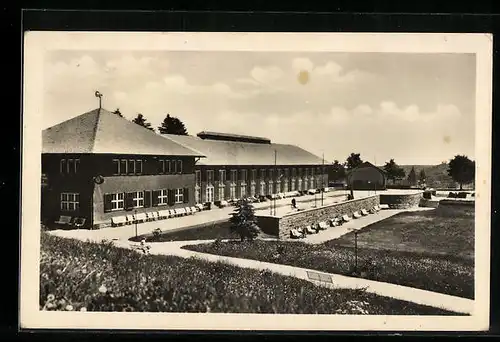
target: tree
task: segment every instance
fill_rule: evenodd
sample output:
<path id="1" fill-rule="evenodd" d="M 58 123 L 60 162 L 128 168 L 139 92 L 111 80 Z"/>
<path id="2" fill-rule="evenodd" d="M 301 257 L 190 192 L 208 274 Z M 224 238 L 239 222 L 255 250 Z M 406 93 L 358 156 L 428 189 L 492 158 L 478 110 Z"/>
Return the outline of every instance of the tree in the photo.
<path id="1" fill-rule="evenodd" d="M 136 118 L 135 118 L 131 121 L 154 132 L 154 128 L 152 128 L 150 122 L 149 124 L 143 115 L 144 114 L 139 113 Z"/>
<path id="2" fill-rule="evenodd" d="M 417 178 L 416 173 L 414 167 L 412 167 L 412 168 L 408 175 L 408 178 L 407 178 L 410 184 L 411 185 L 413 186 L 417 184 Z"/>
<path id="3" fill-rule="evenodd" d="M 448 175 L 452 177 L 455 182 L 459 183 L 461 191 L 463 187 L 463 184 L 467 184 L 473 182 L 475 177 L 475 162 L 471 160 L 465 155 L 456 155 L 448 164 Z"/>
<path id="4" fill-rule="evenodd" d="M 394 184 L 396 180 L 403 179 L 405 176 L 405 171 L 395 163 L 394 159 L 390 159 L 390 161 L 385 163 L 384 170 L 385 170 L 387 174 L 387 178 L 392 180 Z"/>
<path id="5" fill-rule="evenodd" d="M 170 116 L 170 114 L 167 114 L 160 127 L 159 125 L 158 129 L 159 133 L 162 134 L 188 135 L 188 133 L 185 126 L 183 122 L 176 117 Z"/>
<path id="6" fill-rule="evenodd" d="M 360 157 L 360 153 L 351 153 L 348 157 L 345 164 L 348 170 L 351 170 L 357 167 L 363 163 L 362 159 Z"/>
<path id="7" fill-rule="evenodd" d="M 345 178 L 346 174 L 345 173 L 345 168 L 338 160 L 334 160 L 333 164 L 331 165 L 329 175 L 329 179 L 333 181 L 337 181 Z"/>
<path id="8" fill-rule="evenodd" d="M 251 202 L 247 198 L 243 198 L 237 201 L 236 207 L 230 219 L 230 231 L 235 234 L 239 235 L 242 242 L 246 239 L 252 241 L 257 237 L 260 231 L 256 223 L 257 222 L 256 218 L 254 214 L 254 208 Z"/>
<path id="9" fill-rule="evenodd" d="M 119 117 L 123 117 L 122 113 L 120 111 L 118 107 L 116 110 L 111 113 L 118 115 Z"/>
<path id="10" fill-rule="evenodd" d="M 419 174 L 419 180 L 421 184 L 425 184 L 426 182 L 426 174 L 424 169 L 421 169 L 420 173 Z"/>

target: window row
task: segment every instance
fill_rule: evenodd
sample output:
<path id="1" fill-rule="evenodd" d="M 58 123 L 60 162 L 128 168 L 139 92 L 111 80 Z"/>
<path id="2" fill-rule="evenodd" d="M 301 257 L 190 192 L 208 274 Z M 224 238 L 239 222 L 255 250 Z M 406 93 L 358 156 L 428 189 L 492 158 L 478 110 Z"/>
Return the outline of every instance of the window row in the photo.
<path id="1" fill-rule="evenodd" d="M 143 161 L 139 159 L 113 159 L 114 173 L 116 175 L 138 175 L 142 174 L 143 170 Z"/>
<path id="2" fill-rule="evenodd" d="M 60 173 L 63 174 L 76 174 L 78 171 L 79 166 L 80 162 L 80 159 L 61 159 L 60 162 Z"/>
<path id="3" fill-rule="evenodd" d="M 278 180 L 282 179 L 283 177 L 287 178 L 292 177 L 313 177 L 321 174 L 321 168 L 293 168 L 291 169 L 287 168 L 283 169 L 280 168 L 276 169 L 256 169 L 248 170 L 244 169 L 240 170 L 229 170 L 229 177 L 228 179 L 226 170 L 218 170 L 217 173 L 213 170 L 205 170 L 202 178 L 202 171 L 198 170 L 195 171 L 196 184 L 200 185 L 202 181 L 206 181 L 209 184 L 213 184 L 214 181 L 229 181 L 235 183 L 238 181 L 244 182 L 248 181 L 255 182 L 259 179 L 261 181 L 265 179 Z M 216 173 L 219 178 L 215 178 Z M 248 179 L 248 174 L 251 177 Z M 258 174 L 259 178 L 256 178 Z"/>
<path id="4" fill-rule="evenodd" d="M 115 175 L 141 175 L 143 172 L 143 160 L 139 159 L 113 159 L 113 166 Z M 182 173 L 183 167 L 182 160 L 158 160 L 158 165 L 157 172 L 160 174 L 175 174 Z"/>
<path id="5" fill-rule="evenodd" d="M 174 189 L 147 190 L 124 193 L 104 194 L 104 212 L 123 210 L 161 206 L 164 205 L 168 205 L 172 206 L 176 204 L 185 203 L 189 203 L 189 188 L 178 188 Z"/>

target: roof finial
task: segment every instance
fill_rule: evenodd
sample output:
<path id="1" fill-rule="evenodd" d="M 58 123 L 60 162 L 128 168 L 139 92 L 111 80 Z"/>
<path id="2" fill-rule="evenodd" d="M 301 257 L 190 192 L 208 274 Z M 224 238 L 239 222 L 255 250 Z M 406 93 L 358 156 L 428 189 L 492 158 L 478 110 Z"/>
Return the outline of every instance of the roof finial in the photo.
<path id="1" fill-rule="evenodd" d="M 99 98 L 99 109 L 103 108 L 102 107 L 102 95 L 99 91 L 95 91 L 95 96 Z"/>

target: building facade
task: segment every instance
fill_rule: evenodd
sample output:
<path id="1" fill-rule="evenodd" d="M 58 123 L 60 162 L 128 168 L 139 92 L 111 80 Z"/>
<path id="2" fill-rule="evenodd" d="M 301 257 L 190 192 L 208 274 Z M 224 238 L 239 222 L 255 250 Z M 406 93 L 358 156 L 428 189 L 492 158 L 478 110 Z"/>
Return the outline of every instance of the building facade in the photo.
<path id="1" fill-rule="evenodd" d="M 348 186 L 350 189 L 357 190 L 382 190 L 386 189 L 387 183 L 387 179 L 386 174 L 383 170 L 368 162 L 365 162 L 360 165 L 349 172 L 346 177 Z"/>
<path id="2" fill-rule="evenodd" d="M 201 203 L 233 200 L 247 196 L 266 196 L 293 191 L 315 189 L 327 187 L 328 177 L 324 163 L 322 159 L 294 145 L 274 144 L 268 139 L 262 138 L 211 132 L 202 132 L 195 136 L 180 136 L 166 135 L 166 137 L 194 150 L 198 151 L 207 157 L 195 164 L 195 203 Z"/>
<path id="3" fill-rule="evenodd" d="M 44 181 L 42 188 L 42 204 L 41 213 L 42 221 L 48 225 L 56 221 L 62 216 L 84 219 L 84 228 L 97 227 L 110 224 L 111 217 L 151 211 L 155 207 L 172 209 L 194 205 L 195 163 L 204 156 L 146 129 L 101 108 L 66 121 L 43 131 L 42 174 Z"/>

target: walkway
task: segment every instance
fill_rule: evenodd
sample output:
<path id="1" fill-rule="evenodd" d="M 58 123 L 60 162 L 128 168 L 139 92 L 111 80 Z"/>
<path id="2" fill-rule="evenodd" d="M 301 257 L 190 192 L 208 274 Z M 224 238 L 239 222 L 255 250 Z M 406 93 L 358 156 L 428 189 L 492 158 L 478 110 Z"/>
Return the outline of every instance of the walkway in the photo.
<path id="1" fill-rule="evenodd" d="M 116 227 L 112 227 L 95 230 L 80 229 L 66 230 L 58 230 L 50 231 L 52 234 L 63 237 L 75 238 L 93 241 L 100 241 L 103 239 L 113 240 L 114 239 L 127 239 L 136 235 L 136 227 L 137 229 L 137 235 L 150 234 L 154 229 L 159 228 L 163 231 L 174 231 L 210 223 L 227 220 L 232 212 L 234 211 L 234 207 L 219 208 L 213 205 L 211 210 L 198 212 L 193 215 L 143 223 Z M 346 192 L 341 190 L 324 193 L 324 204 L 340 200 L 339 197 L 345 196 Z M 315 195 L 306 195 L 296 198 L 297 202 L 300 207 L 305 207 L 309 203 L 315 204 Z M 276 199 L 276 207 L 282 210 L 289 210 L 291 198 Z M 253 203 L 257 214 L 268 211 L 272 202 Z M 367 196 L 366 192 L 358 194 L 359 197 Z M 317 194 L 316 201 L 320 201 L 321 195 Z"/>
<path id="2" fill-rule="evenodd" d="M 472 314 L 474 309 L 474 301 L 469 299 L 423 290 L 399 285 L 340 275 L 324 273 L 309 269 L 248 259 L 243 259 L 209 254 L 181 249 L 182 245 L 183 246 L 210 242 L 214 240 L 201 240 L 197 241 L 182 241 L 158 243 L 151 243 L 150 253 L 157 255 L 172 255 L 187 258 L 193 257 L 212 262 L 223 262 L 240 267 L 261 270 L 268 270 L 286 276 L 290 276 L 309 281 L 317 285 L 334 289 L 357 289 L 364 288 L 367 292 L 404 301 L 412 302 L 417 304 L 429 306 L 464 314 Z M 322 282 L 315 280 L 309 278 L 308 272 L 319 273 L 333 282 Z M 124 240 L 114 242 L 117 247 L 130 248 L 134 244 Z"/>

